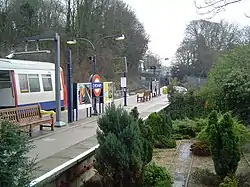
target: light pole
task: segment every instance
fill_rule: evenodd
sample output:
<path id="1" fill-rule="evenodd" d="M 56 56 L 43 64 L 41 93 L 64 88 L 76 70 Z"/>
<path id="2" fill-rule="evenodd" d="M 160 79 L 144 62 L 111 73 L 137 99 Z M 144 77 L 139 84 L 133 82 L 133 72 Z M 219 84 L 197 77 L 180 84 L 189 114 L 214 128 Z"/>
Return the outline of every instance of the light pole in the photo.
<path id="1" fill-rule="evenodd" d="M 123 90 L 124 106 L 127 106 L 127 74 L 128 70 L 127 65 L 127 60 L 126 56 L 124 57 L 116 57 L 112 59 L 123 59 L 124 61 L 124 68 L 122 74 L 123 72 L 123 76 L 121 78 L 121 89 Z M 121 73 L 120 71 L 119 73 Z"/>
<path id="2" fill-rule="evenodd" d="M 45 34 L 35 36 L 27 37 L 25 38 L 26 44 L 25 50 L 26 49 L 27 51 L 27 46 L 28 42 L 36 42 L 38 48 L 38 42 L 41 41 L 53 41 L 55 44 L 55 89 L 56 107 L 56 121 L 55 126 L 60 127 L 65 125 L 65 123 L 61 121 L 61 103 L 60 80 L 60 37 L 58 33 L 43 33 Z"/>
<path id="3" fill-rule="evenodd" d="M 77 39 L 67 41 L 67 44 L 72 45 L 76 44 L 77 42 L 77 40 L 81 40 L 89 43 L 91 46 L 93 50 L 94 54 L 92 58 L 93 66 L 93 75 L 97 74 L 96 73 L 96 48 L 95 46 L 103 40 L 109 38 L 113 38 L 117 41 L 126 39 L 124 38 L 126 37 L 122 34 L 123 35 L 113 35 L 105 36 L 101 38 L 98 40 L 96 40 L 93 44 L 89 39 L 83 38 L 75 38 Z M 98 113 L 96 107 L 96 99 L 94 96 L 93 103 L 93 114 L 91 115 L 97 115 Z"/>
<path id="4" fill-rule="evenodd" d="M 160 77 L 161 73 L 161 68 L 159 71 L 159 89 L 158 87 L 159 91 L 159 95 L 161 95 L 160 92 L 160 79 L 161 75 Z M 164 60 L 165 61 L 169 60 L 169 58 L 160 58 L 160 60 Z"/>

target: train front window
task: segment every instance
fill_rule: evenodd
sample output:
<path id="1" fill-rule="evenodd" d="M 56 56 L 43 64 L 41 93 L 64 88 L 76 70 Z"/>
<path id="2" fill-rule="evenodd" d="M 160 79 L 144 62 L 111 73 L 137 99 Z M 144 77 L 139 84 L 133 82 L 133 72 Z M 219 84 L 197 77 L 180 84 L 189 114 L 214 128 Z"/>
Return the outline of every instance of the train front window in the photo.
<path id="1" fill-rule="evenodd" d="M 10 71 L 6 70 L 0 70 L 0 79 L 1 83 L 3 81 L 10 81 Z"/>
<path id="2" fill-rule="evenodd" d="M 29 74 L 28 77 L 29 87 L 29 91 L 32 92 L 40 92 L 40 88 L 39 75 L 37 74 Z"/>

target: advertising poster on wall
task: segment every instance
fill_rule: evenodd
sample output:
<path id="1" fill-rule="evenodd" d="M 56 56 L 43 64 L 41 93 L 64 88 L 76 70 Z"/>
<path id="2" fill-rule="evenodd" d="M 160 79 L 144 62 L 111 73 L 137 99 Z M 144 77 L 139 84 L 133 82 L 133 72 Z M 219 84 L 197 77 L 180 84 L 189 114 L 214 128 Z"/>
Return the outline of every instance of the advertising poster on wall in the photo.
<path id="1" fill-rule="evenodd" d="M 91 83 L 78 83 L 77 86 L 77 101 L 78 109 L 81 109 L 88 108 L 92 107 L 92 96 Z"/>
<path id="2" fill-rule="evenodd" d="M 103 91 L 104 103 L 112 103 L 113 101 L 113 86 L 112 82 L 104 82 L 103 84 L 104 88 L 103 86 Z"/>

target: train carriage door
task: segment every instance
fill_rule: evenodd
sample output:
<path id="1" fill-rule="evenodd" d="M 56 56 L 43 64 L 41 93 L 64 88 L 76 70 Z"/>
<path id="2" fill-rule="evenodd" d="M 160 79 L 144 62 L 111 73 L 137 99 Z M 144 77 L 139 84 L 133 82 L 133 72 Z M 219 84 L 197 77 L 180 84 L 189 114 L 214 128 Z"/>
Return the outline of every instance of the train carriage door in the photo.
<path id="1" fill-rule="evenodd" d="M 14 89 L 14 85 L 13 83 L 11 71 L 7 70 L 0 70 L 0 108 L 13 107 L 17 106 L 16 105 L 15 101 L 16 99 L 16 97 Z"/>

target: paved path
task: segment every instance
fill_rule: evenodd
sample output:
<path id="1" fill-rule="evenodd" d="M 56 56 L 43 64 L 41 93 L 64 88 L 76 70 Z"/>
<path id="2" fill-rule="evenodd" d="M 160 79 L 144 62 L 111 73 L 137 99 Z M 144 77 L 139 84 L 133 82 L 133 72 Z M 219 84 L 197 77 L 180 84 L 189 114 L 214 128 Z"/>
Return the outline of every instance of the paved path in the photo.
<path id="1" fill-rule="evenodd" d="M 69 126 L 63 130 L 52 133 L 51 134 L 34 139 L 34 143 L 36 147 L 28 154 L 30 158 L 37 156 L 38 165 L 41 167 L 36 173 L 36 177 L 38 177 L 54 168 L 71 159 L 82 153 L 88 149 L 96 145 L 97 141 L 95 137 L 96 133 L 97 123 L 96 124 L 97 117 L 91 117 L 80 121 L 76 124 L 72 126 Z M 130 97 L 126 109 L 130 111 L 134 106 L 137 106 L 142 118 L 149 115 L 150 113 L 155 111 L 168 105 L 168 102 L 165 95 L 160 97 L 154 98 L 150 101 L 143 103 L 136 103 L 136 97 Z M 119 105 L 119 101 L 115 103 Z"/>

